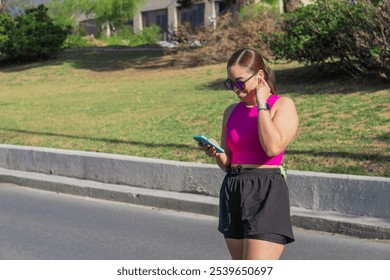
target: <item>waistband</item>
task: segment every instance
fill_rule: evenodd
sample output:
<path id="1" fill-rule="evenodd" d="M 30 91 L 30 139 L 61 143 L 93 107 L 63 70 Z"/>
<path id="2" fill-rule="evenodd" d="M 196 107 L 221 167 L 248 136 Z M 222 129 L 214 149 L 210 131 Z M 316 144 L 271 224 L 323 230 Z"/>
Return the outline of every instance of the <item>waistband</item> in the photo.
<path id="1" fill-rule="evenodd" d="M 237 166 L 235 167 L 229 167 L 227 170 L 228 175 L 250 174 L 261 174 L 265 175 L 270 174 L 281 174 L 281 172 L 280 168 L 244 168 L 241 166 Z"/>

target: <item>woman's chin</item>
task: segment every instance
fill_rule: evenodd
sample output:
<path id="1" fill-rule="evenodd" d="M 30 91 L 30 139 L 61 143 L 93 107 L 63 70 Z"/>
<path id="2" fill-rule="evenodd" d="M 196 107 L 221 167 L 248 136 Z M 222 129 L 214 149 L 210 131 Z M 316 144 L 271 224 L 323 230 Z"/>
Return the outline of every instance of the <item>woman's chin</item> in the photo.
<path id="1" fill-rule="evenodd" d="M 246 99 L 247 95 L 246 93 L 238 93 L 237 96 L 241 101 L 245 101 L 243 100 Z"/>

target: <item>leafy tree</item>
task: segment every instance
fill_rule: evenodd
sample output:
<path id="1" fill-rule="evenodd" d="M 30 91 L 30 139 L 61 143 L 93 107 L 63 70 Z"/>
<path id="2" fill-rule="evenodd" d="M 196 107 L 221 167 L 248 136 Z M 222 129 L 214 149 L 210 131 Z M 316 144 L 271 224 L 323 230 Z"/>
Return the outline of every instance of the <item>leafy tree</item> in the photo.
<path id="1" fill-rule="evenodd" d="M 14 15 L 19 15 L 26 10 L 38 6 L 38 4 L 36 0 L 3 0 L 1 1 L 5 11 L 6 11 Z"/>
<path id="2" fill-rule="evenodd" d="M 95 18 L 100 26 L 104 23 L 108 27 L 120 26 L 124 21 L 133 17 L 140 5 L 144 3 L 145 0 L 52 0 L 48 4 L 50 16 L 55 20 L 55 22 L 63 26 L 69 25 L 75 27 L 77 17 L 82 13 L 89 15 Z"/>
<path id="3" fill-rule="evenodd" d="M 81 9 L 79 6 L 80 1 L 70 0 L 52 0 L 47 3 L 48 10 L 48 14 L 53 20 L 53 22 L 63 27 L 70 27 L 73 29 L 75 29 L 78 23 L 77 20 L 78 15 L 81 13 Z"/>
<path id="4" fill-rule="evenodd" d="M 81 0 L 75 2 L 78 2 L 82 11 L 88 15 L 94 14 L 99 24 L 105 23 L 109 26 L 116 26 L 121 25 L 123 21 L 127 20 L 132 17 L 133 17 L 139 7 L 145 0 Z"/>

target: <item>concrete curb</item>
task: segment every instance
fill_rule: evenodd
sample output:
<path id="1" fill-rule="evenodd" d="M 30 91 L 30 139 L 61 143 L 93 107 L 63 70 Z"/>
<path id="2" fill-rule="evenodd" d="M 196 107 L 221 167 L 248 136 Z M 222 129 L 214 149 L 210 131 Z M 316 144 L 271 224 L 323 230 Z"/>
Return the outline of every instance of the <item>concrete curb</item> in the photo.
<path id="1" fill-rule="evenodd" d="M 217 203 L 220 185 L 225 174 L 215 165 L 172 161 L 111 154 L 11 145 L 0 145 L 0 182 L 5 182 L 53 191 L 97 198 L 178 210 L 216 216 L 218 211 Z M 293 221 L 295 226 L 306 228 L 347 234 L 364 238 L 390 239 L 390 178 L 294 171 L 289 171 L 287 181 L 289 187 Z"/>
<path id="2" fill-rule="evenodd" d="M 0 168 L 0 182 L 14 184 L 19 186 L 32 188 L 42 190 L 114 201 L 181 211 L 214 216 L 218 216 L 218 198 L 196 194 L 182 193 L 148 189 L 122 185 L 109 184 L 93 181 L 23 171 L 12 170 Z M 390 239 L 390 221 L 379 218 L 361 217 L 343 214 L 332 211 L 316 211 L 295 207 L 291 207 L 291 218 L 294 226 L 307 229 L 339 233 L 360 238 L 379 239 Z"/>
<path id="3" fill-rule="evenodd" d="M 360 216 L 356 216 L 339 213 L 332 211 L 316 211 L 295 207 L 291 207 L 291 221 L 294 226 L 306 229 L 328 232 L 342 234 L 355 237 L 367 239 L 383 239 L 390 240 L 390 222 L 388 219 L 376 218 Z"/>
<path id="4" fill-rule="evenodd" d="M 168 209 L 180 211 L 216 216 L 218 215 L 218 198 L 196 194 L 172 192 L 154 189 L 139 188 L 130 186 L 110 184 L 88 180 L 84 180 L 53 175 L 49 175 L 37 173 L 4 169 L 0 167 L 0 182 L 14 184 L 19 186 L 54 192 L 107 200 Z"/>

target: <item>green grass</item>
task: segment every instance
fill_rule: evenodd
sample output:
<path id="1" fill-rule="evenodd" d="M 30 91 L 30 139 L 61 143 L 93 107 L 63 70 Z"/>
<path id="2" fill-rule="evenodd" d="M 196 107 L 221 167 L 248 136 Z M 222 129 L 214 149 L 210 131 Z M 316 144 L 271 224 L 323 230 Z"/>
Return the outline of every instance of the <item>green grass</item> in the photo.
<path id="1" fill-rule="evenodd" d="M 198 133 L 219 139 L 223 110 L 237 99 L 231 92 L 223 90 L 222 82 L 226 76 L 224 64 L 188 69 L 174 69 L 166 66 L 168 59 L 160 52 L 142 52 L 110 51 L 104 48 L 100 51 L 93 51 L 65 52 L 57 59 L 46 62 L 0 67 L 0 143 L 93 151 L 195 162 L 213 162 L 198 150 L 192 136 Z M 280 95 L 290 96 L 296 104 L 300 118 L 300 126 L 297 136 L 287 149 L 285 159 L 289 169 L 390 177 L 390 150 L 389 146 L 390 96 L 389 83 L 367 80 L 354 80 L 340 73 L 328 73 L 296 64 L 274 64 Z"/>

